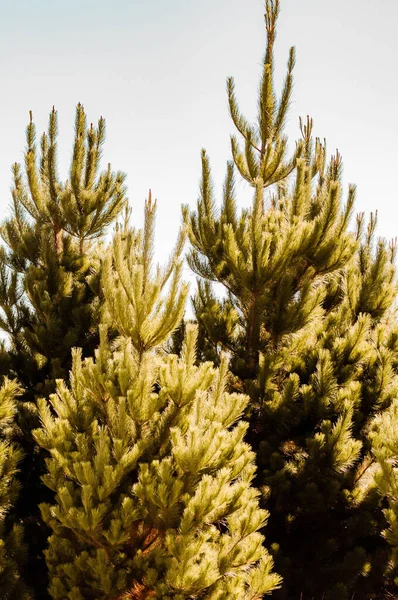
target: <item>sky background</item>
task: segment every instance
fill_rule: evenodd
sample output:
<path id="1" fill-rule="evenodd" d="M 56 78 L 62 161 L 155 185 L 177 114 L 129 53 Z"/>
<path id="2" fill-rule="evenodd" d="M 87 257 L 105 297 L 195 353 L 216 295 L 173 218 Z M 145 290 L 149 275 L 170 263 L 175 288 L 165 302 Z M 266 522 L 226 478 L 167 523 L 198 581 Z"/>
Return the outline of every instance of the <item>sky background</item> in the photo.
<path id="1" fill-rule="evenodd" d="M 158 201 L 156 257 L 161 258 L 172 248 L 180 221 L 181 203 L 196 204 L 200 174 L 200 149 L 205 146 L 210 156 L 217 192 L 221 193 L 226 161 L 230 158 L 229 136 L 233 131 L 226 104 L 225 77 L 234 75 L 241 108 L 248 118 L 255 116 L 258 84 L 265 41 L 263 0 L 69 0 L 65 2 L 50 0 L 0 0 L 0 81 L 0 219 L 6 217 L 10 201 L 11 163 L 23 161 L 28 113 L 32 110 L 39 135 L 47 126 L 48 114 L 54 104 L 58 112 L 60 176 L 66 179 L 72 150 L 74 113 L 77 102 L 84 104 L 90 122 L 104 115 L 107 125 L 107 139 L 104 149 L 104 162 L 126 172 L 134 223 L 141 224 L 145 197 L 150 187 Z M 396 31 L 398 4 L 395 0 L 333 0 L 282 0 L 276 47 L 276 83 L 282 84 L 290 45 L 297 46 L 294 96 L 286 131 L 292 142 L 299 137 L 298 116 L 312 115 L 315 135 L 326 138 L 330 155 L 337 147 L 343 156 L 345 193 L 349 182 L 358 184 L 357 211 L 379 210 L 379 235 L 388 238 L 398 236 L 398 193 L 396 182 L 398 151 L 396 140 L 398 129 L 398 38 Z M 244 183 L 238 183 L 239 202 L 243 207 L 250 202 L 250 192 Z"/>

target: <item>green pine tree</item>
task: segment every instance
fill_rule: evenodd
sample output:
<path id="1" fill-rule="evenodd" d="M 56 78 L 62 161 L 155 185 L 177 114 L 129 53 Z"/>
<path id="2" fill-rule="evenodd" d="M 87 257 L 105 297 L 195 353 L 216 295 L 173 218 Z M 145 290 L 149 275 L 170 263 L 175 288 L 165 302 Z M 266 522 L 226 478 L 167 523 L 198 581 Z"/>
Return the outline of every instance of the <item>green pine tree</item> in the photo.
<path id="1" fill-rule="evenodd" d="M 38 522 L 39 516 L 37 505 L 47 497 L 45 488 L 40 481 L 40 476 L 44 471 L 43 455 L 38 449 L 31 435 L 32 428 L 37 426 L 36 399 L 55 390 L 55 380 L 60 377 L 66 377 L 71 367 L 71 348 L 77 345 L 81 347 L 84 355 L 92 355 L 98 343 L 98 329 L 100 306 L 99 276 L 100 262 L 98 240 L 119 214 L 125 204 L 124 173 L 113 173 L 109 164 L 105 172 L 99 173 L 101 154 L 105 136 L 105 122 L 101 117 L 97 127 L 87 127 L 85 111 L 79 103 L 76 110 L 75 135 L 69 179 L 63 183 L 59 177 L 57 155 L 58 123 L 55 109 L 50 114 L 48 132 L 41 136 L 39 153 L 36 144 L 36 133 L 31 113 L 26 135 L 25 171 L 17 164 L 13 165 L 12 215 L 2 224 L 0 232 L 5 244 L 0 253 L 0 326 L 8 337 L 7 375 L 17 378 L 23 388 L 17 420 L 25 436 L 21 439 L 25 455 L 20 474 L 23 490 L 17 506 L 17 512 L 26 522 L 29 545 L 29 569 L 33 587 L 37 588 L 38 599 L 42 597 L 42 581 L 44 574 L 40 567 L 40 557 L 47 534 Z"/>
<path id="2" fill-rule="evenodd" d="M 104 263 L 103 281 L 108 323 L 121 334 L 111 345 L 107 338 L 107 325 L 101 326 L 101 343 L 93 358 L 82 359 L 81 351 L 75 348 L 69 386 L 59 379 L 56 393 L 39 403 L 42 428 L 34 432 L 38 443 L 49 451 L 45 484 L 56 492 L 55 503 L 41 506 L 43 517 L 53 530 L 46 556 L 50 574 L 50 594 L 55 600 L 144 599 L 181 600 L 191 598 L 253 600 L 278 587 L 280 578 L 272 572 L 272 559 L 262 544 L 264 538 L 258 531 L 267 520 L 267 513 L 258 507 L 258 493 L 251 485 L 255 470 L 252 451 L 243 440 L 247 427 L 239 418 L 248 400 L 245 396 L 225 392 L 228 370 L 225 357 L 217 370 L 209 362 L 195 366 L 196 328 L 188 326 L 180 358 L 164 352 L 164 344 L 181 321 L 188 289 L 181 284 L 183 235 L 165 269 L 152 266 L 155 206 L 150 197 L 146 204 L 144 231 L 120 230 Z"/>
<path id="3" fill-rule="evenodd" d="M 23 539 L 23 531 L 20 525 L 10 522 L 10 516 L 19 490 L 19 486 L 15 476 L 22 457 L 22 452 L 14 442 L 15 428 L 16 398 L 22 392 L 15 381 L 6 379 L 0 389 L 0 588 L 2 600 L 29 600 L 30 596 L 24 584 L 22 576 L 22 566 L 26 559 L 26 551 Z"/>
<path id="4" fill-rule="evenodd" d="M 280 100 L 276 100 L 273 81 L 275 27 L 279 9 L 279 1 L 266 0 L 267 45 L 259 94 L 257 124 L 250 125 L 239 111 L 232 78 L 227 81 L 231 116 L 245 147 L 241 152 L 236 137 L 232 137 L 232 161 L 228 165 L 221 210 L 215 203 L 208 156 L 202 150 L 202 182 L 196 211 L 183 210 L 191 247 L 187 262 L 200 277 L 193 303 L 200 330 L 200 356 L 217 360 L 223 351 L 231 355 L 232 389 L 247 393 L 252 398 L 246 414 L 250 421 L 250 440 L 256 452 L 259 471 L 257 482 L 271 515 L 267 535 L 273 545 L 277 569 L 285 577 L 280 597 L 296 599 L 300 596 L 340 600 L 351 598 L 353 592 L 363 599 L 383 585 L 388 550 L 379 533 L 386 524 L 375 487 L 368 484 L 369 465 L 373 463 L 368 428 L 376 412 L 387 408 L 394 397 L 393 386 L 395 339 L 386 323 L 393 318 L 391 309 L 396 293 L 394 250 L 381 241 L 374 245 L 376 220 L 373 216 L 365 232 L 363 215 L 358 216 L 356 232 L 348 230 L 355 200 L 355 186 L 350 186 L 346 203 L 342 203 L 341 158 L 338 152 L 327 164 L 325 144 L 312 140 L 312 120 L 301 123 L 302 138 L 292 159 L 286 159 L 287 142 L 282 133 L 291 95 L 294 52 L 289 53 L 288 72 Z M 238 211 L 235 190 L 235 169 L 254 188 L 252 208 Z M 212 286 L 212 282 L 221 283 L 226 293 L 221 299 Z"/>
<path id="5" fill-rule="evenodd" d="M 50 113 L 48 133 L 41 136 L 39 157 L 37 152 L 35 127 L 31 115 L 27 131 L 27 147 L 25 155 L 25 179 L 19 164 L 13 166 L 12 216 L 2 224 L 1 233 L 6 246 L 1 255 L 1 278 L 0 303 L 3 313 L 0 325 L 10 338 L 13 363 L 11 368 L 33 400 L 37 394 L 53 391 L 55 378 L 67 376 L 70 365 L 70 349 L 77 344 L 90 354 L 97 344 L 98 298 L 91 274 L 98 264 L 92 243 L 103 235 L 108 225 L 114 222 L 125 203 L 124 173 L 112 173 L 110 165 L 104 173 L 98 174 L 105 135 L 105 121 L 101 118 L 96 129 L 92 125 L 87 129 L 84 108 L 79 104 L 76 111 L 75 136 L 69 179 L 61 183 L 58 172 L 57 155 L 58 122 L 55 109 Z"/>

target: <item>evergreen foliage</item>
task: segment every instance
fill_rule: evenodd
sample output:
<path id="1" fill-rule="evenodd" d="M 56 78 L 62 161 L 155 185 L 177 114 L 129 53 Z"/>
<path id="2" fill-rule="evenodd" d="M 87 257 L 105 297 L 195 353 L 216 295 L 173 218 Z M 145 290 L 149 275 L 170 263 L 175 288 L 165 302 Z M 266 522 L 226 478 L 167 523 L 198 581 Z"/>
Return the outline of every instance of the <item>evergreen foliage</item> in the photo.
<path id="1" fill-rule="evenodd" d="M 70 367 L 70 349 L 77 344 L 88 351 L 97 345 L 98 304 L 89 274 L 97 267 L 97 262 L 90 252 L 90 243 L 104 234 L 106 227 L 115 220 L 125 203 L 124 173 L 112 173 L 110 164 L 105 172 L 98 174 L 105 133 L 105 120 L 100 118 L 97 128 L 86 128 L 86 117 L 83 107 L 79 104 L 76 109 L 75 136 L 69 181 L 61 182 L 58 175 L 57 152 L 58 122 L 55 109 L 50 113 L 48 133 L 42 135 L 40 143 L 40 156 L 37 155 L 35 127 L 31 115 L 27 131 L 27 147 L 25 155 L 25 179 L 19 164 L 13 166 L 12 216 L 2 225 L 1 234 L 6 245 L 1 256 L 0 303 L 3 313 L 0 325 L 10 338 L 13 360 L 11 368 L 33 400 L 35 394 L 52 390 L 55 378 L 66 376 Z"/>
<path id="2" fill-rule="evenodd" d="M 388 504 L 384 511 L 388 523 L 388 527 L 382 533 L 385 538 L 391 547 L 391 551 L 389 568 L 389 572 L 394 578 L 395 585 L 398 586 L 398 472 L 397 468 L 398 462 L 398 401 L 396 398 L 389 409 L 377 415 L 374 420 L 372 429 L 373 447 L 373 452 L 377 460 L 377 467 L 374 474 L 375 481 L 381 495 L 388 499 Z"/>
<path id="3" fill-rule="evenodd" d="M 82 359 L 81 350 L 74 349 L 70 385 L 59 379 L 56 393 L 38 403 L 43 428 L 35 431 L 35 439 L 50 452 L 44 481 L 56 494 L 54 503 L 41 505 L 43 517 L 52 530 L 46 557 L 50 573 L 50 595 L 56 600 L 152 598 L 181 600 L 186 598 L 254 600 L 278 587 L 280 578 L 272 572 L 272 560 L 262 544 L 264 538 L 258 531 L 267 520 L 267 513 L 258 507 L 258 493 L 251 485 L 255 470 L 252 451 L 243 440 L 247 427 L 239 418 L 248 400 L 245 396 L 225 392 L 228 369 L 225 357 L 217 370 L 209 362 L 195 366 L 196 328 L 188 327 L 180 357 L 164 353 L 163 345 L 181 320 L 188 289 L 181 282 L 182 234 L 165 269 L 152 267 L 155 206 L 150 197 L 146 204 L 144 231 L 119 230 L 105 262 L 102 282 L 106 302 L 107 324 L 116 328 L 121 336 L 110 345 L 107 336 L 107 325 L 101 326 L 101 343 L 93 358 Z"/>
<path id="4" fill-rule="evenodd" d="M 338 151 L 328 160 L 325 142 L 313 138 L 312 119 L 300 120 L 301 136 L 291 151 L 284 131 L 292 95 L 295 49 L 290 49 L 285 79 L 279 96 L 274 85 L 274 49 L 280 0 L 265 0 L 266 49 L 261 71 L 256 122 L 250 123 L 240 111 L 233 77 L 227 80 L 228 109 L 235 128 L 220 207 L 216 202 L 208 154 L 202 149 L 202 176 L 196 211 L 183 206 L 184 225 L 165 267 L 153 264 L 156 206 L 149 191 L 143 230 L 130 227 L 124 173 L 100 169 L 106 121 L 88 127 L 84 108 L 78 104 L 69 179 L 61 182 L 57 161 L 58 121 L 54 108 L 38 148 L 32 114 L 27 129 L 24 168 L 14 163 L 11 215 L 0 227 L 0 328 L 7 339 L 0 342 L 0 600 L 190 600 L 258 600 L 270 593 L 279 600 L 379 600 L 396 597 L 398 572 L 398 342 L 396 245 L 376 238 L 377 214 L 353 217 L 356 188 L 350 185 L 345 199 L 342 187 L 342 160 Z M 193 302 L 195 323 L 182 320 L 189 288 L 182 280 L 185 237 L 191 241 L 187 261 L 199 280 Z M 248 182 L 254 197 L 249 209 L 239 210 L 235 178 Z M 110 225 L 115 223 L 125 207 L 125 218 L 107 249 L 101 240 Z"/>
<path id="5" fill-rule="evenodd" d="M 276 34 L 276 23 L 279 12 L 279 0 L 269 0 L 265 6 L 265 20 L 267 35 L 267 44 L 263 64 L 263 70 L 259 86 L 257 122 L 255 126 L 251 125 L 240 112 L 235 93 L 235 82 L 231 76 L 227 81 L 227 87 L 230 115 L 237 130 L 243 139 L 244 151 L 240 149 L 236 136 L 231 136 L 231 147 L 233 160 L 242 177 L 252 185 L 256 185 L 261 179 L 261 185 L 265 187 L 281 182 L 295 169 L 297 159 L 305 153 L 305 148 L 301 140 L 297 145 L 292 158 L 286 159 L 287 147 L 287 138 L 283 135 L 283 131 L 290 102 L 293 84 L 293 72 L 295 61 L 295 48 L 290 49 L 286 76 L 279 102 L 276 97 L 273 79 L 274 61 L 274 45 Z"/>
<path id="6" fill-rule="evenodd" d="M 12 216 L 2 224 L 0 232 L 5 244 L 0 253 L 0 326 L 8 338 L 7 367 L 5 374 L 17 378 L 23 389 L 17 417 L 17 421 L 23 432 L 21 440 L 25 454 L 20 475 L 23 491 L 17 506 L 17 514 L 25 520 L 30 547 L 29 574 L 33 587 L 37 587 L 38 598 L 47 597 L 42 591 L 44 574 L 40 566 L 40 558 L 47 534 L 39 522 L 38 504 L 49 496 L 39 479 L 44 469 L 43 458 L 31 436 L 31 429 L 37 426 L 36 397 L 55 391 L 55 378 L 66 377 L 71 366 L 71 347 L 78 345 L 85 355 L 92 355 L 98 343 L 98 328 L 100 308 L 99 272 L 100 262 L 96 241 L 119 214 L 126 202 L 123 172 L 113 173 L 110 166 L 103 173 L 99 173 L 101 155 L 105 134 L 105 121 L 101 118 L 96 129 L 92 124 L 87 130 L 85 111 L 79 103 L 76 110 L 75 133 L 69 180 L 62 182 L 58 174 L 57 151 L 58 129 L 57 114 L 54 108 L 50 114 L 48 132 L 41 136 L 39 153 L 36 144 L 36 132 L 31 113 L 26 133 L 25 171 L 18 163 L 13 165 Z"/>
<path id="7" fill-rule="evenodd" d="M 251 401 L 246 414 L 250 421 L 250 440 L 256 452 L 259 471 L 257 482 L 271 516 L 267 531 L 276 559 L 276 569 L 283 574 L 285 583 L 279 597 L 297 598 L 302 591 L 308 597 L 342 600 L 350 598 L 353 592 L 364 598 L 383 586 L 388 550 L 379 533 L 386 524 L 376 490 L 369 482 L 369 466 L 375 463 L 370 451 L 369 426 L 376 412 L 389 406 L 396 393 L 394 378 L 396 341 L 388 321 L 395 320 L 390 308 L 397 293 L 394 264 L 395 249 L 380 241 L 374 246 L 376 218 L 372 217 L 366 232 L 363 215 L 358 216 L 356 232 L 348 230 L 355 200 L 355 187 L 350 185 L 345 205 L 342 201 L 341 158 L 337 152 L 327 164 L 325 143 L 312 139 L 312 120 L 301 123 L 302 136 L 289 169 L 279 169 L 267 156 L 280 157 L 276 147 L 286 149 L 286 141 L 280 142 L 291 90 L 293 61 L 289 60 L 288 73 L 280 102 L 276 103 L 272 79 L 273 47 L 279 2 L 266 1 L 267 47 L 259 95 L 259 113 L 256 125 L 249 127 L 239 111 L 231 80 L 227 80 L 232 120 L 244 140 L 245 152 L 239 154 L 237 140 L 232 137 L 232 162 L 228 163 L 222 206 L 216 207 L 207 152 L 202 151 L 202 180 L 196 211 L 183 210 L 191 247 L 187 262 L 200 277 L 193 305 L 200 329 L 201 357 L 217 360 L 223 350 L 231 354 L 232 388 L 250 394 Z M 251 209 L 237 210 L 234 170 L 255 188 Z M 226 293 L 223 299 L 217 296 L 211 282 L 221 283 Z"/>
<path id="8" fill-rule="evenodd" d="M 19 489 L 18 483 L 15 477 L 22 455 L 21 451 L 13 441 L 15 425 L 14 420 L 16 409 L 15 401 L 21 390 L 17 384 L 13 381 L 6 379 L 0 389 L 0 590 L 2 600 L 29 600 L 29 595 L 21 577 L 21 568 L 26 559 L 26 554 L 23 539 L 23 531 L 20 525 L 10 522 L 10 512 L 13 508 Z"/>

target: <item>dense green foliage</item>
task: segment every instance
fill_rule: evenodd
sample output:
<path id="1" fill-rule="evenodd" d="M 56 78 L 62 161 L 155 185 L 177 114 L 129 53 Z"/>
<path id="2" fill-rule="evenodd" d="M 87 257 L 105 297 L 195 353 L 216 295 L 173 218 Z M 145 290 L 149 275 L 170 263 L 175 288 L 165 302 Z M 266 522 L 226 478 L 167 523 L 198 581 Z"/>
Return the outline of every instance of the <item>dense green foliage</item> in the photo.
<path id="1" fill-rule="evenodd" d="M 66 377 L 71 365 L 71 348 L 78 345 L 85 355 L 92 355 L 97 344 L 100 306 L 99 274 L 100 262 L 95 242 L 119 214 L 125 203 L 124 174 L 111 172 L 110 164 L 104 173 L 98 174 L 105 133 L 105 122 L 101 117 L 96 128 L 86 128 L 86 116 L 82 106 L 78 105 L 76 112 L 75 135 L 69 180 L 63 183 L 59 180 L 57 160 L 57 114 L 53 108 L 50 115 L 48 133 L 41 136 L 39 157 L 37 155 L 35 127 L 31 115 L 26 134 L 25 174 L 17 163 L 13 165 L 12 216 L 1 226 L 1 234 L 5 243 L 0 256 L 0 326 L 7 335 L 9 347 L 6 359 L 6 374 L 17 378 L 23 389 L 16 420 L 23 432 L 21 441 L 25 454 L 20 476 L 23 489 L 16 511 L 26 524 L 31 556 L 28 579 L 40 588 L 39 597 L 46 598 L 41 556 L 49 531 L 39 523 L 38 504 L 48 496 L 40 480 L 44 467 L 43 453 L 39 452 L 31 436 L 32 427 L 37 426 L 36 399 L 55 390 L 55 378 Z"/>
<path id="2" fill-rule="evenodd" d="M 11 518 L 14 504 L 19 490 L 19 486 L 15 476 L 22 457 L 21 451 L 13 441 L 15 434 L 15 427 L 16 399 L 21 391 L 18 385 L 13 381 L 5 380 L 0 390 L 0 583 L 1 599 L 6 600 L 29 600 L 30 596 L 27 591 L 21 576 L 22 566 L 26 559 L 25 546 L 23 540 L 23 528 Z"/>
<path id="3" fill-rule="evenodd" d="M 227 80 L 229 111 L 235 128 L 221 205 L 215 200 L 209 158 L 202 149 L 202 177 L 196 210 L 183 207 L 183 224 L 174 250 L 164 267 L 153 264 L 156 205 L 149 192 L 143 230 L 130 227 L 124 173 L 99 170 L 106 122 L 87 128 L 84 107 L 77 105 L 73 149 L 68 181 L 60 181 L 57 158 L 58 123 L 54 108 L 37 150 L 35 125 L 30 114 L 24 168 L 14 164 L 11 215 L 0 227 L 0 327 L 6 338 L 0 347 L 0 600 L 234 600 L 259 600 L 269 593 L 282 600 L 379 600 L 395 596 L 398 583 L 398 343 L 396 245 L 376 238 L 377 215 L 354 217 L 355 185 L 343 192 L 341 155 L 327 156 L 326 143 L 312 137 L 312 119 L 300 120 L 301 136 L 291 151 L 284 130 L 292 97 L 295 50 L 290 49 L 285 80 L 279 98 L 274 87 L 274 49 L 280 0 L 265 0 L 266 48 L 258 93 L 258 113 L 253 125 L 241 114 L 232 77 Z M 182 280 L 185 237 L 189 237 L 188 263 L 199 279 L 193 301 L 194 323 L 182 320 L 189 288 Z M 249 185 L 254 196 L 250 208 L 240 210 L 236 190 L 237 177 Z M 113 240 L 106 246 L 103 235 L 114 225 Z M 125 221 L 117 221 L 125 207 Z"/>
<path id="4" fill-rule="evenodd" d="M 50 114 L 48 134 L 43 134 L 40 144 L 41 152 L 37 155 L 35 127 L 31 118 L 27 130 L 27 149 L 25 155 L 25 179 L 18 163 L 13 168 L 14 178 L 12 216 L 2 225 L 1 234 L 6 245 L 1 256 L 1 275 L 0 304 L 3 313 L 0 324 L 10 338 L 12 363 L 10 368 L 21 382 L 32 400 L 39 394 L 44 394 L 53 389 L 55 379 L 68 374 L 71 348 L 77 344 L 91 353 L 98 340 L 98 304 L 95 282 L 90 275 L 99 262 L 91 249 L 92 241 L 103 235 L 107 226 L 117 217 L 125 203 L 124 174 L 113 174 L 109 165 L 106 171 L 98 175 L 99 164 L 105 133 L 105 123 L 101 117 L 96 130 L 92 125 L 86 131 L 86 116 L 82 106 L 78 105 L 76 112 L 75 137 L 69 180 L 63 183 L 59 180 L 57 160 L 57 114 L 54 109 Z"/>
<path id="5" fill-rule="evenodd" d="M 389 569 L 389 574 L 393 576 L 396 585 L 398 586 L 398 472 L 397 468 L 398 462 L 398 401 L 396 398 L 387 411 L 378 414 L 373 421 L 372 428 L 373 452 L 377 461 L 374 469 L 374 473 L 373 477 L 377 485 L 381 496 L 387 498 L 387 506 L 384 511 L 388 525 L 382 533 L 389 544 L 391 549 Z"/>
<path id="6" fill-rule="evenodd" d="M 103 283 L 108 317 L 122 336 L 109 346 L 105 325 L 95 358 L 81 359 L 81 350 L 75 350 L 69 388 L 60 380 L 49 404 L 43 399 L 39 402 L 43 428 L 35 432 L 36 441 L 50 452 L 44 481 L 56 494 L 54 505 L 41 505 L 42 515 L 53 531 L 46 554 L 50 575 L 50 594 L 53 599 L 149 598 L 170 599 L 199 598 L 247 600 L 260 597 L 278 586 L 279 577 L 271 572 L 272 560 L 262 544 L 263 538 L 258 532 L 268 515 L 258 507 L 258 492 L 250 486 L 255 470 L 252 451 L 243 439 L 247 426 L 238 420 L 247 402 L 244 395 L 226 393 L 227 364 L 225 358 L 217 371 L 208 362 L 195 367 L 195 329 L 188 329 L 180 358 L 162 353 L 162 345 L 181 320 L 187 288 L 180 284 L 182 238 L 166 269 L 153 271 L 151 262 L 155 205 L 147 201 L 144 232 L 126 231 L 117 235 L 104 267 Z M 170 277 L 171 282 L 167 294 L 162 293 Z"/>
<path id="7" fill-rule="evenodd" d="M 249 393 L 251 400 L 247 413 L 250 423 L 250 440 L 256 452 L 259 471 L 257 482 L 271 515 L 268 532 L 274 550 L 277 570 L 283 574 L 285 585 L 279 596 L 297 599 L 297 590 L 314 597 L 346 599 L 356 592 L 362 597 L 381 589 L 387 567 L 388 550 L 379 533 L 385 524 L 380 497 L 368 480 L 368 464 L 372 462 L 368 430 L 375 413 L 388 407 L 397 391 L 394 375 L 397 345 L 392 306 L 397 291 L 394 265 L 395 247 L 373 242 L 376 223 L 374 216 L 365 232 L 363 215 L 358 215 L 356 230 L 349 230 L 356 189 L 350 186 L 346 203 L 342 204 L 341 158 L 338 153 L 326 164 L 326 147 L 311 137 L 312 121 L 301 125 L 302 139 L 297 145 L 294 168 L 281 169 L 287 144 L 282 132 L 292 85 L 292 57 L 280 102 L 276 102 L 272 78 L 275 25 L 280 3 L 266 2 L 267 45 L 259 91 L 257 124 L 249 125 L 239 112 L 232 80 L 227 80 L 231 117 L 244 142 L 244 152 L 239 152 L 236 137 L 232 137 L 233 162 L 228 164 L 222 206 L 218 209 L 213 195 L 209 160 L 203 150 L 201 188 L 196 212 L 183 211 L 191 245 L 188 262 L 200 278 L 193 303 L 200 330 L 202 357 L 216 359 L 222 350 L 231 354 L 232 388 Z M 235 170 L 254 187 L 252 208 L 239 212 L 235 195 Z M 211 282 L 221 283 L 226 293 L 222 299 L 213 291 Z"/>

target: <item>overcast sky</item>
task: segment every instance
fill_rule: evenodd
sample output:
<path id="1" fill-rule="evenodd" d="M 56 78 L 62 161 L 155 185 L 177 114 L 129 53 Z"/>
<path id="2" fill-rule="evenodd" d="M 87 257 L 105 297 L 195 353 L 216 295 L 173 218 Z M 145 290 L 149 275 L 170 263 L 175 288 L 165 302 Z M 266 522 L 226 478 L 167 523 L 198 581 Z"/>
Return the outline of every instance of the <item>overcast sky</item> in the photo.
<path id="1" fill-rule="evenodd" d="M 255 114 L 258 81 L 265 40 L 263 0 L 69 0 L 63 3 L 52 0 L 0 0 L 0 77 L 2 84 L 0 99 L 0 217 L 5 218 L 10 200 L 10 164 L 22 161 L 29 110 L 33 111 L 39 134 L 46 128 L 49 111 L 54 104 L 58 111 L 60 132 L 59 142 L 60 174 L 66 179 L 71 153 L 75 104 L 83 103 L 92 122 L 102 115 L 107 119 L 107 136 L 103 159 L 128 174 L 129 195 L 136 223 L 141 224 L 143 202 L 150 186 L 158 200 L 157 257 L 171 250 L 180 219 L 180 204 L 196 202 L 200 172 L 200 149 L 205 146 L 210 155 L 217 191 L 221 191 L 226 161 L 230 158 L 229 136 L 233 131 L 226 104 L 225 77 L 234 75 L 241 108 L 248 117 Z M 398 38 L 396 31 L 398 8 L 397 0 L 333 0 L 282 0 L 276 48 L 276 80 L 283 80 L 289 45 L 297 46 L 294 96 L 287 131 L 293 142 L 299 136 L 298 117 L 309 114 L 314 118 L 316 135 L 327 138 L 329 153 L 338 147 L 343 156 L 345 189 L 350 181 L 358 185 L 357 211 L 379 210 L 379 235 L 390 238 L 398 235 L 397 143 L 398 123 Z M 247 204 L 249 196 L 243 183 L 238 186 L 242 205 Z"/>

